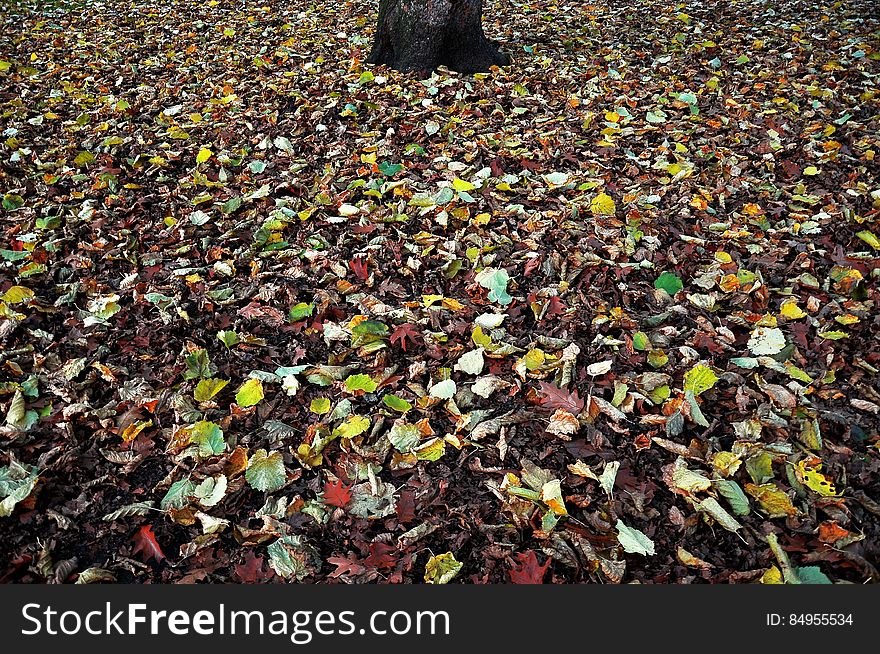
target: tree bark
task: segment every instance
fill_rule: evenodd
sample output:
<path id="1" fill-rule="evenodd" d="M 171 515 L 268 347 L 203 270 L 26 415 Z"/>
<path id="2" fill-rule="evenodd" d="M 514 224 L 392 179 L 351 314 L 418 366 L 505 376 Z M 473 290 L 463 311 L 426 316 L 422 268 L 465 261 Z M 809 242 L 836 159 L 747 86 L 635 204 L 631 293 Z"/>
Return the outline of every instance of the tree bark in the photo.
<path id="1" fill-rule="evenodd" d="M 417 71 L 426 73 L 442 65 L 462 73 L 486 71 L 493 65 L 508 65 L 509 59 L 484 34 L 482 27 L 482 0 L 380 0 L 376 35 L 368 63 L 384 64 L 401 71 Z"/>

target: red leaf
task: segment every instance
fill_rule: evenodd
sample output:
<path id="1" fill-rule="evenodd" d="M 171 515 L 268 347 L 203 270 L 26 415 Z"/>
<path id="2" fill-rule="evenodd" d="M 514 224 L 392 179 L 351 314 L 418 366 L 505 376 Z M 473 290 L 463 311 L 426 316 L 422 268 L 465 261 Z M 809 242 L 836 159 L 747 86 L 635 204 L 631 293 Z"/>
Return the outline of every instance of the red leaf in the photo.
<path id="1" fill-rule="evenodd" d="M 338 480 L 334 482 L 326 482 L 324 486 L 324 495 L 323 499 L 324 503 L 333 506 L 344 508 L 351 499 L 350 487 Z"/>
<path id="2" fill-rule="evenodd" d="M 363 564 L 359 561 L 353 555 L 349 555 L 349 558 L 337 557 L 328 557 L 327 562 L 336 566 L 335 570 L 327 576 L 333 578 L 339 578 L 348 575 L 356 577 L 364 573 L 366 569 Z"/>
<path id="3" fill-rule="evenodd" d="M 404 323 L 404 324 L 397 326 L 390 336 L 390 340 L 392 344 L 399 343 L 403 351 L 406 352 L 406 339 L 408 339 L 415 345 L 417 342 L 416 338 L 420 333 L 417 327 L 411 323 Z"/>
<path id="4" fill-rule="evenodd" d="M 396 507 L 397 519 L 402 524 L 406 524 L 413 521 L 415 517 L 415 501 L 414 494 L 408 490 L 402 490 L 399 496 Z"/>
<path id="5" fill-rule="evenodd" d="M 274 571 L 270 568 L 264 568 L 264 558 L 249 551 L 245 556 L 245 560 L 243 564 L 237 564 L 234 568 L 234 574 L 241 582 L 249 584 L 259 583 L 258 581 L 269 579 L 274 576 Z"/>
<path id="6" fill-rule="evenodd" d="M 397 562 L 396 557 L 391 556 L 397 552 L 397 548 L 382 542 L 372 542 L 369 546 L 370 555 L 364 561 L 365 565 L 373 568 L 384 569 L 391 569 L 395 567 Z"/>
<path id="7" fill-rule="evenodd" d="M 558 296 L 552 296 L 549 301 L 549 305 L 542 320 L 547 320 L 564 314 L 566 310 L 564 303 L 560 300 Z"/>
<path id="8" fill-rule="evenodd" d="M 510 560 L 512 568 L 508 571 L 512 583 L 517 584 L 544 584 L 543 579 L 550 564 L 549 559 L 543 566 L 539 565 L 536 555 L 534 551 L 530 551 L 523 553 L 517 553 L 515 559 Z"/>
<path id="9" fill-rule="evenodd" d="M 265 321 L 270 326 L 278 326 L 286 322 L 286 317 L 281 311 L 274 307 L 262 305 L 255 301 L 249 304 L 238 311 L 238 314 L 245 318 Z"/>
<path id="10" fill-rule="evenodd" d="M 584 408 L 585 404 L 583 399 L 579 397 L 577 391 L 571 393 L 567 390 L 545 382 L 541 382 L 540 387 L 540 393 L 544 396 L 542 399 L 542 405 L 550 409 L 563 409 L 575 415 L 579 414 Z"/>
<path id="11" fill-rule="evenodd" d="M 356 276 L 356 277 L 362 281 L 367 281 L 369 277 L 367 260 L 362 257 L 355 257 L 350 261 L 349 266 Z"/>
<path id="12" fill-rule="evenodd" d="M 151 525 L 144 525 L 132 539 L 135 544 L 132 554 L 141 554 L 145 563 L 152 558 L 158 563 L 166 559 L 166 557 L 157 541 Z"/>

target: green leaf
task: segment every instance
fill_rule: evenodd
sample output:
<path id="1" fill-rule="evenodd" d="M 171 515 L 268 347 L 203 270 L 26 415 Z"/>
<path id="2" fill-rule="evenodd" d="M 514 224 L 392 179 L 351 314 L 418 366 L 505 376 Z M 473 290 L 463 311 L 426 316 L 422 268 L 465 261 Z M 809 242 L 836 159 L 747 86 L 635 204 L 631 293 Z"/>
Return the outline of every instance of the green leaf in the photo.
<path id="1" fill-rule="evenodd" d="M 198 446 L 200 456 L 207 457 L 223 453 L 226 449 L 227 444 L 220 426 L 215 423 L 208 421 L 199 421 L 190 427 L 190 441 Z"/>
<path id="2" fill-rule="evenodd" d="M 693 502 L 695 508 L 710 515 L 716 522 L 729 531 L 735 532 L 742 527 L 718 502 L 714 497 L 708 497 L 699 502 Z"/>
<path id="3" fill-rule="evenodd" d="M 154 502 L 137 502 L 126 505 L 110 513 L 103 516 L 102 520 L 111 522 L 122 518 L 134 516 L 141 516 L 145 515 L 154 509 Z"/>
<path id="4" fill-rule="evenodd" d="M 424 578 L 425 582 L 431 584 L 446 584 L 457 576 L 464 564 L 457 561 L 451 551 L 443 554 L 432 556 L 427 563 Z"/>
<path id="5" fill-rule="evenodd" d="M 569 178 L 568 174 L 561 172 L 552 172 L 554 173 L 547 174 L 543 176 L 545 180 L 549 185 L 554 186 L 562 186 L 567 183 Z"/>
<path id="6" fill-rule="evenodd" d="M 355 326 L 352 330 L 353 335 L 362 337 L 369 336 L 386 336 L 388 333 L 388 326 L 380 321 L 372 320 L 366 320 Z"/>
<path id="7" fill-rule="evenodd" d="M 405 168 L 400 164 L 394 164 L 385 160 L 383 163 L 378 166 L 378 169 L 381 174 L 387 177 L 392 177 L 396 174 Z"/>
<path id="8" fill-rule="evenodd" d="M 418 460 L 436 461 L 445 454 L 445 440 L 441 438 L 433 438 L 422 443 L 414 450 Z"/>
<path id="9" fill-rule="evenodd" d="M 769 533 L 767 536 L 767 541 L 770 548 L 779 563 L 785 583 L 795 585 L 803 583 L 797 572 L 797 569 L 792 565 L 788 555 L 779 543 L 776 533 Z"/>
<path id="10" fill-rule="evenodd" d="M 657 289 L 666 291 L 671 296 L 673 296 L 683 288 L 683 283 L 680 277 L 671 272 L 665 271 L 654 281 L 654 287 Z"/>
<path id="11" fill-rule="evenodd" d="M 818 566 L 809 566 L 807 567 L 799 567 L 795 568 L 795 571 L 802 584 L 832 584 L 832 582 L 821 570 Z"/>
<path id="12" fill-rule="evenodd" d="M 330 412 L 331 408 L 331 401 L 327 398 L 314 398 L 310 404 L 310 411 L 318 415 L 322 415 Z"/>
<path id="13" fill-rule="evenodd" d="M 278 490 L 286 484 L 287 474 L 281 453 L 276 451 L 269 453 L 264 449 L 259 449 L 249 460 L 245 476 L 250 486 L 256 490 L 270 493 Z"/>
<path id="14" fill-rule="evenodd" d="M 644 332 L 640 331 L 634 334 L 632 339 L 633 341 L 633 348 L 637 351 L 644 351 L 649 350 L 652 346 L 649 337 Z"/>
<path id="15" fill-rule="evenodd" d="M 309 317 L 312 316 L 315 304 L 300 302 L 291 308 L 289 314 L 289 318 L 291 322 L 297 322 Z"/>
<path id="16" fill-rule="evenodd" d="M 237 211 L 241 207 L 243 203 L 243 199 L 240 197 L 235 197 L 228 200 L 221 205 L 221 212 L 225 214 L 231 214 Z"/>
<path id="17" fill-rule="evenodd" d="M 187 369 L 184 375 L 184 380 L 189 380 L 203 378 L 209 378 L 213 376 L 213 370 L 211 366 L 208 354 L 205 349 L 199 348 L 187 355 L 185 360 Z"/>
<path id="18" fill-rule="evenodd" d="M 412 404 L 409 402 L 395 395 L 387 394 L 383 397 L 383 403 L 393 410 L 405 413 L 412 409 Z"/>
<path id="19" fill-rule="evenodd" d="M 24 198 L 20 195 L 11 193 L 6 193 L 2 199 L 2 206 L 5 211 L 13 211 L 23 206 L 25 202 Z"/>
<path id="20" fill-rule="evenodd" d="M 264 398 L 264 394 L 262 381 L 253 378 L 247 380 L 239 389 L 236 395 L 236 402 L 239 406 L 244 408 L 256 405 Z"/>
<path id="21" fill-rule="evenodd" d="M 238 335 L 235 331 L 229 330 L 222 330 L 217 333 L 217 337 L 228 349 L 239 343 L 240 339 Z"/>
<path id="22" fill-rule="evenodd" d="M 195 484 L 188 478 L 173 483 L 164 496 L 160 503 L 161 509 L 166 511 L 170 509 L 180 510 L 187 506 L 191 497 L 193 496 L 195 489 Z"/>
<path id="23" fill-rule="evenodd" d="M 95 161 L 95 156 L 91 153 L 87 151 L 81 151 L 72 162 L 79 166 L 85 165 L 91 163 Z"/>
<path id="24" fill-rule="evenodd" d="M 355 374 L 347 377 L 344 383 L 347 391 L 351 393 L 362 391 L 366 393 L 372 393 L 376 391 L 378 387 L 377 383 L 367 374 Z"/>
<path id="25" fill-rule="evenodd" d="M 737 482 L 732 480 L 713 480 L 713 486 L 722 497 L 727 501 L 735 515 L 746 516 L 750 514 L 750 504 L 748 498 Z"/>
<path id="26" fill-rule="evenodd" d="M 486 268 L 476 275 L 475 279 L 480 286 L 489 291 L 488 296 L 489 300 L 500 304 L 506 306 L 512 302 L 512 298 L 507 292 L 507 287 L 510 279 L 506 270 L 497 268 Z"/>
<path id="27" fill-rule="evenodd" d="M 199 402 L 204 402 L 208 401 L 216 395 L 229 384 L 229 380 L 217 379 L 203 379 L 198 382 L 194 392 L 194 399 Z"/>
<path id="28" fill-rule="evenodd" d="M 685 398 L 688 402 L 690 406 L 691 417 L 696 424 L 708 428 L 710 425 L 702 412 L 694 394 L 692 391 L 685 391 Z"/>
<path id="29" fill-rule="evenodd" d="M 655 555 L 655 547 L 653 541 L 642 532 L 636 529 L 627 526 L 622 521 L 618 519 L 615 525 L 618 533 L 618 540 L 625 552 L 633 554 L 651 555 Z"/>

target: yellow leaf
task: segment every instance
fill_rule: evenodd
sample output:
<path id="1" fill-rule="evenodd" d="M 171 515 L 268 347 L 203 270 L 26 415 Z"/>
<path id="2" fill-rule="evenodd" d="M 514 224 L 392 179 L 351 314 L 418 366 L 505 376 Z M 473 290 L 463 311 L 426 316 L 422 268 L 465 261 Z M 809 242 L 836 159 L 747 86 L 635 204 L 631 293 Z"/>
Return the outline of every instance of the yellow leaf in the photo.
<path id="1" fill-rule="evenodd" d="M 717 383 L 719 379 L 713 370 L 704 364 L 699 364 L 688 371 L 684 377 L 684 391 L 692 391 L 695 396 L 698 396 L 704 392 L 711 389 Z"/>
<path id="2" fill-rule="evenodd" d="M 809 465 L 810 461 L 806 458 L 797 463 L 795 470 L 798 478 L 803 484 L 821 496 L 826 497 L 832 497 L 837 495 L 835 486 L 831 480 L 825 475 L 820 472 L 822 464 Z"/>
<path id="3" fill-rule="evenodd" d="M 454 311 L 460 311 L 466 308 L 460 301 L 453 298 L 446 298 L 444 297 L 441 301 L 442 306 L 447 309 Z"/>
<path id="4" fill-rule="evenodd" d="M 544 363 L 546 359 L 546 355 L 541 349 L 532 349 L 524 356 L 523 360 L 526 367 L 529 371 L 534 371 L 541 367 Z"/>
<path id="5" fill-rule="evenodd" d="M 787 299 L 781 304 L 779 315 L 790 320 L 794 320 L 802 318 L 807 315 L 798 305 L 797 300 L 793 299 Z"/>
<path id="6" fill-rule="evenodd" d="M 475 186 L 471 183 L 460 179 L 456 177 L 453 181 L 453 188 L 457 191 L 462 191 L 467 192 L 475 189 Z"/>
<path id="7" fill-rule="evenodd" d="M 251 378 L 244 382 L 236 394 L 236 402 L 239 406 L 244 408 L 256 405 L 264 398 L 264 394 L 262 382 L 258 379 Z"/>
<path id="8" fill-rule="evenodd" d="M 199 164 L 203 163 L 209 160 L 213 156 L 213 152 L 208 148 L 201 148 L 198 153 L 195 161 Z"/>
<path id="9" fill-rule="evenodd" d="M 867 230 L 864 230 L 857 233 L 856 236 L 869 245 L 874 249 L 880 251 L 880 239 L 875 235 L 871 232 Z"/>
<path id="10" fill-rule="evenodd" d="M 759 581 L 763 584 L 784 584 L 784 582 L 781 571 L 774 565 L 766 571 Z"/>
<path id="11" fill-rule="evenodd" d="M 95 158 L 93 154 L 87 151 L 83 151 L 78 154 L 74 160 L 74 163 L 78 165 L 83 165 L 94 162 Z"/>
<path id="12" fill-rule="evenodd" d="M 21 286 L 11 286 L 2 297 L 3 301 L 9 304 L 17 304 L 31 300 L 35 295 L 34 291 L 28 288 Z"/>
<path id="13" fill-rule="evenodd" d="M 603 192 L 599 194 L 592 200 L 590 208 L 591 212 L 595 215 L 614 215 L 616 210 L 616 204 L 611 196 Z"/>
<path id="14" fill-rule="evenodd" d="M 153 425 L 153 420 L 147 420 L 145 421 L 138 421 L 131 424 L 125 428 L 121 435 L 122 439 L 127 443 L 132 441 L 145 429 Z"/>
<path id="15" fill-rule="evenodd" d="M 443 554 L 432 556 L 426 565 L 424 578 L 427 584 L 445 584 L 452 580 L 459 572 L 463 566 L 463 563 L 457 561 L 451 551 Z"/>
<path id="16" fill-rule="evenodd" d="M 488 349 L 492 344 L 492 340 L 490 336 L 485 334 L 480 326 L 476 326 L 472 332 L 472 340 L 477 346 L 481 346 Z"/>
<path id="17" fill-rule="evenodd" d="M 797 510 L 793 505 L 788 495 L 782 491 L 774 483 L 768 483 L 759 485 L 747 483 L 745 485 L 745 491 L 755 499 L 769 518 L 774 518 L 797 515 Z"/>

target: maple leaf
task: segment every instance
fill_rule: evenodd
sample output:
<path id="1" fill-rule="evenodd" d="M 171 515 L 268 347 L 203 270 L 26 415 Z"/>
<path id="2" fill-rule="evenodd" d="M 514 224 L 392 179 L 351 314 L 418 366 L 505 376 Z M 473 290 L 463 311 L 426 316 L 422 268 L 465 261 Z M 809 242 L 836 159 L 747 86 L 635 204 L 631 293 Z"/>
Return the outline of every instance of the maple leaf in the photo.
<path id="1" fill-rule="evenodd" d="M 148 562 L 152 557 L 158 564 L 166 558 L 166 557 L 157 541 L 151 525 L 143 525 L 132 539 L 135 544 L 132 554 L 141 554 L 144 562 Z"/>
<path id="2" fill-rule="evenodd" d="M 511 582 L 515 584 L 543 584 L 544 577 L 550 565 L 550 559 L 543 565 L 539 565 L 535 551 L 530 550 L 524 553 L 517 553 L 514 559 L 509 559 L 511 567 L 508 571 Z"/>
<path id="3" fill-rule="evenodd" d="M 417 326 L 411 323 L 404 323 L 404 324 L 397 326 L 390 336 L 390 341 L 392 344 L 399 343 L 403 351 L 406 352 L 406 339 L 409 339 L 413 344 L 417 343 L 416 337 L 421 334 Z"/>
<path id="4" fill-rule="evenodd" d="M 367 281 L 368 277 L 369 279 L 368 264 L 366 258 L 360 257 L 355 257 L 350 261 L 349 265 L 356 277 L 362 281 Z"/>
<path id="5" fill-rule="evenodd" d="M 370 554 L 364 561 L 365 565 L 372 568 L 385 569 L 391 569 L 395 567 L 397 562 L 393 554 L 397 552 L 397 547 L 379 541 L 370 543 L 369 548 Z"/>
<path id="6" fill-rule="evenodd" d="M 324 493 L 323 500 L 325 504 L 342 508 L 346 506 L 352 497 L 349 486 L 338 480 L 333 482 L 328 481 L 324 485 Z"/>
<path id="7" fill-rule="evenodd" d="M 585 404 L 584 400 L 580 398 L 576 390 L 571 393 L 567 390 L 546 382 L 540 382 L 541 404 L 548 409 L 563 409 L 575 415 L 579 414 L 584 408 Z"/>
<path id="8" fill-rule="evenodd" d="M 263 556 L 255 555 L 252 551 L 248 551 L 245 557 L 244 563 L 235 565 L 234 570 L 235 575 L 242 583 L 253 584 L 263 580 L 271 579 L 275 573 L 271 568 L 266 568 Z"/>

